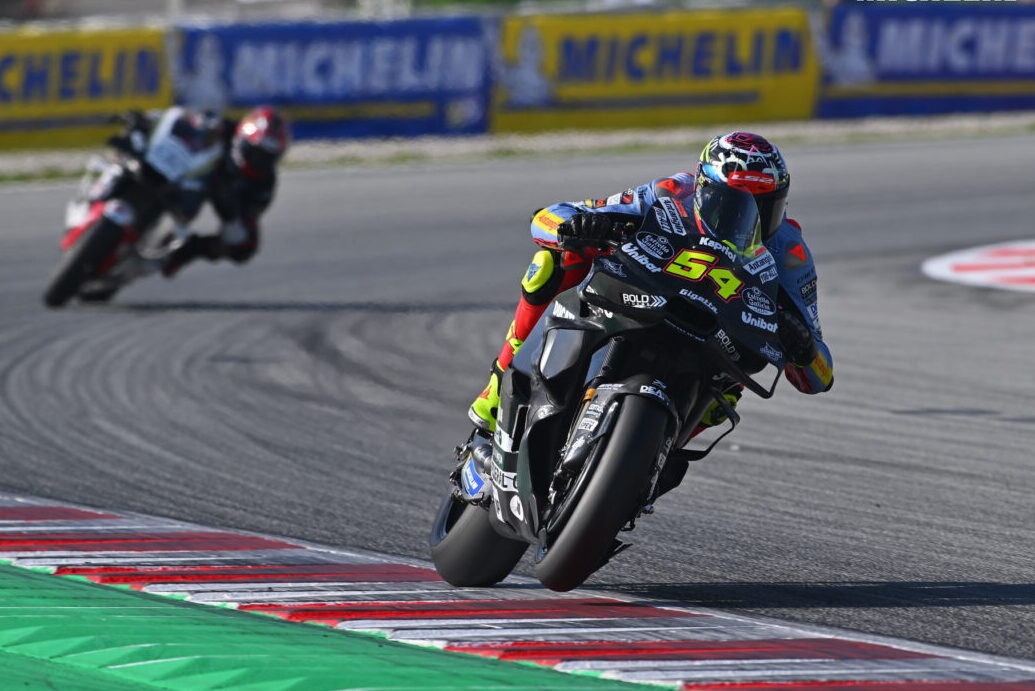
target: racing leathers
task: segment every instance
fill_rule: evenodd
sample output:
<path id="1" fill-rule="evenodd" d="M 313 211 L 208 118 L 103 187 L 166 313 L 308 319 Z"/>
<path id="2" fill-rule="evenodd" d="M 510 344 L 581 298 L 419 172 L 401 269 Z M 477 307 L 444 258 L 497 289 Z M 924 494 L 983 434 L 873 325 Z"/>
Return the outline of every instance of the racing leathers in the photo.
<path id="1" fill-rule="evenodd" d="M 147 113 L 132 112 L 126 117 L 127 131 L 108 140 L 112 146 L 142 158 L 166 178 L 156 191 L 175 220 L 178 235 L 172 250 L 158 266 L 140 268 L 142 274 L 158 268 L 169 278 L 195 258 L 204 257 L 212 261 L 225 258 L 241 264 L 256 254 L 259 243 L 259 219 L 273 199 L 276 183 L 275 171 L 265 175 L 246 172 L 237 165 L 231 155 L 231 144 L 238 123 L 211 112 L 194 111 L 180 107 L 173 108 Z M 184 143 L 191 153 L 193 166 L 195 158 L 203 163 L 183 176 L 155 156 L 155 142 L 164 138 L 174 138 Z M 206 201 L 210 201 L 220 222 L 217 233 L 201 235 L 189 231 L 188 226 L 199 214 Z"/>
<path id="2" fill-rule="evenodd" d="M 163 276 L 171 277 L 189 262 L 201 257 L 214 261 L 225 258 L 237 263 L 245 263 L 258 252 L 260 237 L 260 217 L 273 201 L 276 185 L 276 172 L 261 176 L 248 175 L 236 165 L 229 154 L 231 138 L 235 129 L 234 121 L 225 121 L 223 128 L 224 154 L 208 179 L 206 194 L 220 223 L 217 233 L 202 235 L 191 232 L 167 257 L 162 267 Z"/>
<path id="3" fill-rule="evenodd" d="M 500 377 L 551 302 L 558 294 L 579 284 L 588 274 L 593 258 L 602 252 L 596 248 L 574 251 L 563 248 L 558 241 L 558 227 L 581 214 L 614 214 L 616 218 L 643 217 L 659 197 L 673 197 L 691 204 L 696 180 L 691 173 L 681 172 L 605 198 L 554 204 L 535 213 L 530 223 L 533 240 L 540 246 L 521 281 L 521 295 L 504 343 L 493 365 L 489 384 L 470 407 L 469 416 L 476 427 L 489 432 L 494 430 L 499 397 Z M 832 356 L 823 340 L 818 311 L 815 264 L 797 222 L 785 218 L 779 227 L 764 243 L 776 261 L 781 309 L 798 316 L 785 321 L 798 326 L 795 343 L 786 343 L 788 352 L 809 353 L 797 363 L 789 362 L 784 369 L 785 376 L 801 392 L 812 394 L 828 391 L 833 384 Z M 725 418 L 717 405 L 705 413 L 701 427 L 717 424 Z M 730 404 L 735 404 L 741 392 L 735 388 L 725 396 Z"/>

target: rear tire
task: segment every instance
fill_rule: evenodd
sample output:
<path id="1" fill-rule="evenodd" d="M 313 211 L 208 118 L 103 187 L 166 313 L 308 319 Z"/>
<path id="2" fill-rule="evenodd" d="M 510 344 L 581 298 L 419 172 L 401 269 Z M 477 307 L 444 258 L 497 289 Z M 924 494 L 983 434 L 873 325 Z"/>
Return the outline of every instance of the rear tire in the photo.
<path id="1" fill-rule="evenodd" d="M 491 586 L 507 577 L 516 565 L 528 547 L 527 543 L 506 538 L 497 533 L 491 524 L 488 510 L 482 507 L 466 504 L 449 495 L 441 505 L 429 538 L 432 559 L 439 574 L 450 584 L 460 587 Z"/>
<path id="2" fill-rule="evenodd" d="M 45 305 L 52 308 L 61 307 L 78 292 L 80 285 L 94 274 L 100 265 L 114 252 L 122 238 L 122 229 L 107 219 L 102 217 L 92 229 L 87 230 L 77 243 L 64 254 L 44 293 L 43 300 Z"/>
<path id="3" fill-rule="evenodd" d="M 601 566 L 610 554 L 615 538 L 623 526 L 635 516 L 663 441 L 669 415 L 660 405 L 640 396 L 628 396 L 623 399 L 616 423 L 587 487 L 568 520 L 536 564 L 535 573 L 542 584 L 551 590 L 568 591 L 580 585 Z"/>

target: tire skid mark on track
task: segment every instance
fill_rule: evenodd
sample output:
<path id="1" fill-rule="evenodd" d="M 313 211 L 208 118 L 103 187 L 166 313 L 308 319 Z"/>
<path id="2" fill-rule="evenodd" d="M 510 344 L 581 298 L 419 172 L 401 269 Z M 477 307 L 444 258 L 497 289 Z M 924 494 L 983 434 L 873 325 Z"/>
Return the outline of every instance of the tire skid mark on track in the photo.
<path id="1" fill-rule="evenodd" d="M 835 689 L 866 691 L 1035 691 L 1035 663 L 739 616 L 644 601 L 626 601 L 586 591 L 553 593 L 517 577 L 498 588 L 453 589 L 424 564 L 282 540 L 276 537 L 210 529 L 173 520 L 95 510 L 0 494 L 0 557 L 14 565 L 159 594 L 180 596 L 199 604 L 216 604 L 301 622 L 381 635 L 402 642 L 510 661 L 534 662 L 562 672 L 591 673 L 618 680 L 700 691 Z"/>

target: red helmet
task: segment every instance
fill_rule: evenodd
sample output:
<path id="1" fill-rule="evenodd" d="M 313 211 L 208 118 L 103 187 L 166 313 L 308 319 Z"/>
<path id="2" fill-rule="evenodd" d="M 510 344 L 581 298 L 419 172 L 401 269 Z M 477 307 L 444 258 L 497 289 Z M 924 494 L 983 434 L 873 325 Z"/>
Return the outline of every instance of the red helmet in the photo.
<path id="1" fill-rule="evenodd" d="M 259 107 L 252 110 L 240 120 L 235 130 L 231 146 L 231 156 L 236 166 L 248 177 L 259 178 L 273 176 L 276 164 L 289 147 L 290 135 L 286 120 L 271 107 Z"/>
<path id="2" fill-rule="evenodd" d="M 763 238 L 768 239 L 776 232 L 783 220 L 790 183 L 790 177 L 784 160 L 778 148 L 762 136 L 746 132 L 733 132 L 713 138 L 703 150 L 697 169 L 698 178 L 703 178 L 749 192 L 754 196 L 761 217 Z"/>

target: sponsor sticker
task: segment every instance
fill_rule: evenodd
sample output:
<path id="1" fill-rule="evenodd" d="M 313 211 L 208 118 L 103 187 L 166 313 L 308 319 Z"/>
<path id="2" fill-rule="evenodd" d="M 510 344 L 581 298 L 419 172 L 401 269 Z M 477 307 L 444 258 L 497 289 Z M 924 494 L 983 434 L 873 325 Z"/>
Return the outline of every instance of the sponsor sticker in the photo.
<path id="1" fill-rule="evenodd" d="M 661 296 L 642 294 L 635 294 L 623 293 L 623 302 L 625 305 L 640 309 L 654 309 L 662 307 L 667 303 L 667 299 Z"/>
<path id="2" fill-rule="evenodd" d="M 770 316 L 774 315 L 776 311 L 776 307 L 772 300 L 760 289 L 756 286 L 752 286 L 743 291 L 742 298 L 745 304 L 751 311 L 764 316 Z"/>
<path id="3" fill-rule="evenodd" d="M 464 466 L 461 476 L 463 481 L 464 491 L 469 495 L 473 497 L 478 495 L 483 489 L 485 484 L 483 479 L 473 467 L 474 459 L 468 459 Z"/>
<path id="4" fill-rule="evenodd" d="M 720 329 L 716 332 L 715 337 L 734 361 L 739 361 L 740 357 L 730 337 L 723 329 Z"/>
<path id="5" fill-rule="evenodd" d="M 641 385 L 639 389 L 640 393 L 654 397 L 668 404 L 668 398 L 664 392 L 656 386 L 650 385 Z"/>
<path id="6" fill-rule="evenodd" d="M 718 314 L 718 309 L 716 305 L 709 300 L 692 291 L 685 289 L 681 289 L 679 294 L 702 305 L 714 314 Z"/>
<path id="7" fill-rule="evenodd" d="M 491 477 L 493 484 L 501 490 L 511 492 L 516 491 L 516 482 L 517 474 L 505 472 L 494 463 L 491 469 Z"/>
<path id="8" fill-rule="evenodd" d="M 510 498 L 509 506 L 511 513 L 520 521 L 524 521 L 524 514 L 523 507 L 519 495 L 515 495 Z"/>
<path id="9" fill-rule="evenodd" d="M 747 311 L 742 311 L 741 316 L 743 323 L 753 326 L 771 333 L 776 333 L 777 329 L 777 324 L 774 322 L 767 321 Z"/>
<path id="10" fill-rule="evenodd" d="M 775 260 L 771 253 L 767 251 L 755 259 L 749 262 L 744 265 L 745 270 L 752 275 L 757 275 L 763 270 L 773 266 L 775 264 Z"/>
<path id="11" fill-rule="evenodd" d="M 774 364 L 778 364 L 784 360 L 784 353 L 767 342 L 759 349 L 759 352 Z"/>
<path id="12" fill-rule="evenodd" d="M 770 282 L 774 280 L 778 277 L 778 272 L 776 268 L 767 269 L 759 274 L 759 278 L 763 283 Z"/>
<path id="13" fill-rule="evenodd" d="M 821 334 L 821 328 L 818 310 L 818 303 L 813 303 L 808 305 L 807 306 L 809 316 L 813 326 L 817 333 Z"/>
<path id="14" fill-rule="evenodd" d="M 582 431 L 591 432 L 595 431 L 598 424 L 598 420 L 586 418 L 588 419 L 582 419 L 577 428 Z"/>
<path id="15" fill-rule="evenodd" d="M 553 304 L 552 315 L 567 319 L 577 319 L 577 316 L 562 304 L 555 301 Z"/>
<path id="16" fill-rule="evenodd" d="M 602 258 L 598 260 L 600 265 L 607 271 L 612 274 L 621 277 L 626 277 L 627 274 L 623 265 L 612 259 Z"/>
<path id="17" fill-rule="evenodd" d="M 700 244 L 709 248 L 717 251 L 725 255 L 728 259 L 733 260 L 735 259 L 735 254 L 731 248 L 724 244 L 706 236 L 702 236 L 699 240 Z M 750 272 L 754 275 L 755 272 Z"/>
<path id="18" fill-rule="evenodd" d="M 630 242 L 626 242 L 621 248 L 624 253 L 632 259 L 641 265 L 647 270 L 653 273 L 659 273 L 662 269 L 651 261 L 649 257 L 640 251 L 636 245 Z"/>
<path id="19" fill-rule="evenodd" d="M 813 278 L 800 286 L 800 293 L 802 298 L 807 301 L 813 298 L 816 292 L 817 286 L 817 280 L 815 276 Z"/>
<path id="20" fill-rule="evenodd" d="M 680 213 L 680 209 L 678 203 L 672 197 L 663 197 L 658 200 L 671 228 L 668 232 L 682 236 L 686 236 L 687 232 L 683 222 L 683 214 Z"/>
<path id="21" fill-rule="evenodd" d="M 636 234 L 636 244 L 646 252 L 652 256 L 660 260 L 666 260 L 671 258 L 675 251 L 670 241 L 663 236 L 643 231 Z"/>

